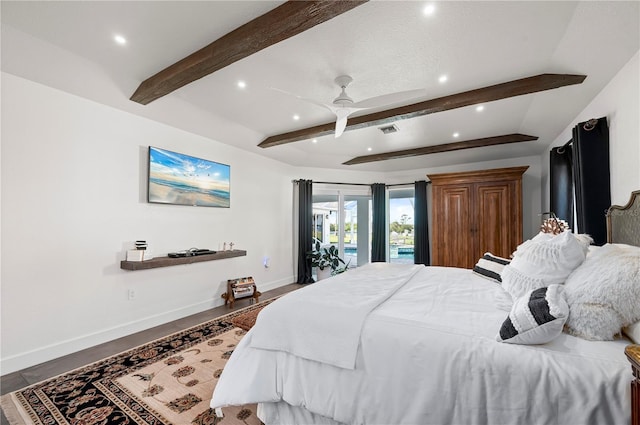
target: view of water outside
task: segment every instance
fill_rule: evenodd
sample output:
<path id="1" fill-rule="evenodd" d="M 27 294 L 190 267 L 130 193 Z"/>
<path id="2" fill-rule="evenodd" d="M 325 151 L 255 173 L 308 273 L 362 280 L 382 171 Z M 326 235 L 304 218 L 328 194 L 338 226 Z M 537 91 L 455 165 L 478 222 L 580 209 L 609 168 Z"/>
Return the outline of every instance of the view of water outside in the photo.
<path id="1" fill-rule="evenodd" d="M 395 263 L 414 263 L 414 197 L 409 198 L 389 198 L 390 213 L 389 218 L 389 226 L 390 262 Z"/>
<path id="2" fill-rule="evenodd" d="M 391 196 L 389 200 L 389 240 L 390 250 L 389 255 L 391 263 L 405 263 L 412 264 L 414 260 L 414 197 L 396 197 Z M 321 242 L 321 246 L 338 245 L 339 232 L 337 220 L 337 211 L 339 203 L 330 201 L 325 198 L 322 202 L 314 202 L 314 238 Z M 357 257 L 357 231 L 358 227 L 357 218 L 357 202 L 348 200 L 344 205 L 345 228 L 344 233 L 344 254 L 343 258 L 350 267 L 354 267 L 358 264 Z"/>

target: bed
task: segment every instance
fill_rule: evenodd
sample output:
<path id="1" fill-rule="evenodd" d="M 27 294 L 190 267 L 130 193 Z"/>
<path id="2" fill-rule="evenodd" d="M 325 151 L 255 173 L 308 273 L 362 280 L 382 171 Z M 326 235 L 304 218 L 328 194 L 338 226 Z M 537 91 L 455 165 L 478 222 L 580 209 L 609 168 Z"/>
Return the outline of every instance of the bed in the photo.
<path id="1" fill-rule="evenodd" d="M 593 331 L 591 326 L 584 330 L 567 319 L 568 306 L 575 307 L 577 319 L 594 304 L 580 299 L 575 283 L 581 267 L 592 265 L 612 249 L 623 249 L 637 273 L 639 237 L 640 191 L 628 206 L 609 209 L 610 235 L 623 234 L 625 246 L 614 242 L 597 249 L 586 249 L 582 263 L 574 268 L 564 284 L 528 290 L 521 297 L 505 297 L 507 284 L 465 269 L 374 263 L 328 279 L 283 296 L 262 310 L 254 327 L 246 334 L 232 354 L 212 395 L 211 406 L 220 415 L 226 406 L 258 403 L 258 415 L 265 424 L 553 424 L 628 424 L 631 416 L 630 386 L 633 376 L 624 352 L 631 341 L 618 330 L 612 340 L 603 341 L 574 336 Z M 530 329 L 518 322 L 521 313 L 534 303 L 534 294 L 541 293 L 551 319 Z M 612 318 L 627 316 L 625 326 L 638 312 L 633 300 L 628 312 L 609 312 Z M 611 332 L 608 320 L 596 331 Z M 507 267 L 513 270 L 521 246 Z M 517 335 L 502 332 L 515 326 Z"/>

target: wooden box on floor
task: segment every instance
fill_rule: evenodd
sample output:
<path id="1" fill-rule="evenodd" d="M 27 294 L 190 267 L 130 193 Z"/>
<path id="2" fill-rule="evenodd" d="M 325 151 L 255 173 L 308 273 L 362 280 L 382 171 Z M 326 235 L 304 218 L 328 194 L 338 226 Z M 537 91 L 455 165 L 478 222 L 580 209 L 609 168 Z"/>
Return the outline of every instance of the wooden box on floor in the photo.
<path id="1" fill-rule="evenodd" d="M 254 279 L 250 276 L 236 279 L 229 279 L 227 282 L 227 291 L 220 296 L 225 300 L 225 305 L 229 304 L 230 308 L 233 308 L 234 302 L 239 299 L 250 298 L 252 303 L 255 302 L 257 303 L 261 294 L 257 289 Z"/>

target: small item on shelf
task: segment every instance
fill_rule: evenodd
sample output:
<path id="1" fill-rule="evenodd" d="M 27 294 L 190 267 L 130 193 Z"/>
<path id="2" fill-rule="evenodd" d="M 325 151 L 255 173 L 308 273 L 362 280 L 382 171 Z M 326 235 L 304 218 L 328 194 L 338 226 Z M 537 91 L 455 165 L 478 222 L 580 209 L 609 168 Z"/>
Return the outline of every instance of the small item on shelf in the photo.
<path id="1" fill-rule="evenodd" d="M 147 248 L 147 242 L 143 240 L 139 240 L 135 241 L 135 246 L 137 250 L 146 250 Z"/>
<path id="2" fill-rule="evenodd" d="M 232 252 L 233 248 L 234 244 L 235 243 L 231 242 L 229 244 L 229 248 Z"/>
<path id="3" fill-rule="evenodd" d="M 223 242 L 223 251 L 226 251 L 227 250 L 227 246 L 226 242 Z"/>
<path id="4" fill-rule="evenodd" d="M 128 261 L 133 261 L 140 262 L 144 260 L 144 256 L 145 252 L 144 250 L 140 250 L 136 249 L 134 250 L 127 250 L 126 259 Z"/>
<path id="5" fill-rule="evenodd" d="M 215 254 L 217 251 L 206 249 L 190 248 L 192 249 L 168 253 L 168 257 L 173 258 L 185 257 L 205 255 L 211 254 Z"/>

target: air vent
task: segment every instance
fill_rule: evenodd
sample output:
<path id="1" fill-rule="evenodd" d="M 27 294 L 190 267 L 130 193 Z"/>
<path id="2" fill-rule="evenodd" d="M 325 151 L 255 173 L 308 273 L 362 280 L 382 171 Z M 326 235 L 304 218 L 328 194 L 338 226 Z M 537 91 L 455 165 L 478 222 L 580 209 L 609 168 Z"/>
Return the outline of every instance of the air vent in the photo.
<path id="1" fill-rule="evenodd" d="M 395 132 L 399 131 L 398 127 L 394 124 L 394 125 L 383 127 L 378 128 L 385 134 L 395 133 Z"/>

